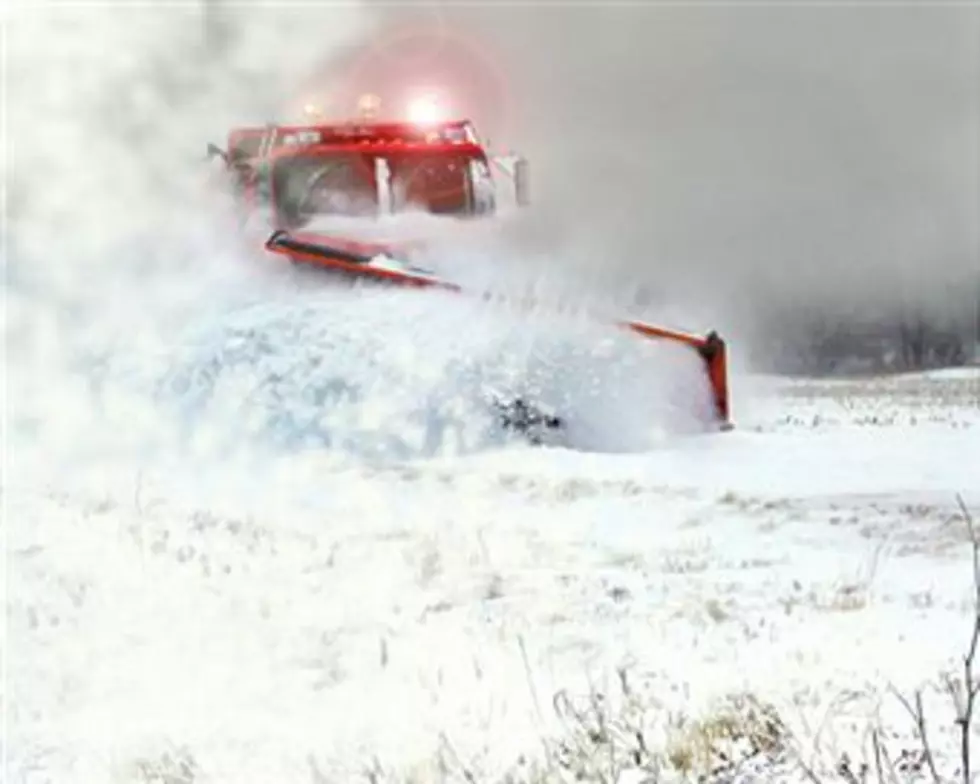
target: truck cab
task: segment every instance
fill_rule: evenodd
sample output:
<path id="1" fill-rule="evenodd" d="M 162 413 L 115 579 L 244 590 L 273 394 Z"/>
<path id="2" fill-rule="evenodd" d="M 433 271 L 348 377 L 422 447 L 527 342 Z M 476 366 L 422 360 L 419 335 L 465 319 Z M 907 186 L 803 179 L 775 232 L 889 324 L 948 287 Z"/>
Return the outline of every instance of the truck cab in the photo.
<path id="1" fill-rule="evenodd" d="M 497 211 L 499 183 L 494 175 L 495 162 L 487 153 L 470 120 L 458 120 L 423 126 L 411 123 L 353 122 L 349 123 L 236 129 L 229 134 L 227 160 L 243 209 L 268 211 L 276 228 L 296 228 L 319 216 L 373 217 L 412 210 L 460 218 L 487 216 Z M 515 172 L 495 167 L 514 178 L 516 204 L 526 202 L 526 164 Z"/>

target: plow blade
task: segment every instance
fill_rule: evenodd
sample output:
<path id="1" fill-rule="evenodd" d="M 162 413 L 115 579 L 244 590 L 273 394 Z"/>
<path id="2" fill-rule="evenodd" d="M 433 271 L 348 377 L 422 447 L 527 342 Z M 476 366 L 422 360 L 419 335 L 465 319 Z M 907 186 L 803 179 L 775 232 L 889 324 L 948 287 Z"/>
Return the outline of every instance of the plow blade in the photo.
<path id="1" fill-rule="evenodd" d="M 265 243 L 266 250 L 286 257 L 295 264 L 309 265 L 327 272 L 349 278 L 407 287 L 432 288 L 473 296 L 480 296 L 411 263 L 409 253 L 416 245 L 354 241 L 346 238 L 315 233 L 293 233 L 277 229 Z M 686 346 L 697 353 L 704 364 L 711 391 L 717 424 L 720 430 L 732 430 L 729 394 L 726 343 L 714 330 L 704 336 L 636 321 L 620 321 L 615 325 L 646 339 L 666 341 Z M 484 294 L 482 299 L 492 299 L 494 295 Z"/>
<path id="2" fill-rule="evenodd" d="M 704 362 L 720 427 L 724 430 L 731 430 L 727 361 L 727 344 L 716 332 L 712 331 L 705 336 L 701 336 L 656 326 L 637 321 L 620 322 L 620 326 L 624 327 L 646 338 L 664 340 L 680 343 L 694 349 Z"/>
<path id="3" fill-rule="evenodd" d="M 295 263 L 309 265 L 352 278 L 359 278 L 407 286 L 430 287 L 462 292 L 460 287 L 439 278 L 429 271 L 411 265 L 404 253 L 404 249 L 390 244 L 357 242 L 331 236 L 298 233 L 293 234 L 280 230 L 273 233 L 265 244 L 266 250 L 285 256 Z"/>

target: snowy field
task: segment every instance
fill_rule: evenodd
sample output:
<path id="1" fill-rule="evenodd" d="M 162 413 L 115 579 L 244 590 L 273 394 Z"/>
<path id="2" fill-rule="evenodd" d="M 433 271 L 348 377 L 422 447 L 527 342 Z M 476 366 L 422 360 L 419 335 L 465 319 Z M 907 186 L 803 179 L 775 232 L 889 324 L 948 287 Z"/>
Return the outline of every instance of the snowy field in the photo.
<path id="1" fill-rule="evenodd" d="M 734 374 L 734 432 L 691 436 L 668 426 L 695 419 L 703 392 L 687 358 L 608 346 L 584 332 L 567 345 L 553 332 L 543 356 L 532 350 L 547 326 L 501 332 L 455 302 L 416 294 L 312 295 L 288 300 L 264 288 L 272 303 L 238 302 L 232 312 L 202 310 L 153 353 L 111 353 L 112 369 L 60 377 L 58 390 L 12 386 L 23 410 L 10 423 L 7 494 L 8 782 L 310 783 L 360 781 L 558 781 L 583 773 L 589 781 L 687 780 L 717 768 L 716 781 L 806 781 L 801 762 L 827 782 L 843 758 L 874 764 L 871 729 L 877 728 L 893 761 L 919 748 L 910 719 L 890 686 L 909 696 L 923 688 L 936 765 L 953 781 L 959 758 L 955 711 L 940 686 L 968 645 L 973 613 L 970 547 L 955 495 L 976 511 L 980 443 L 980 375 L 974 370 L 876 380 L 791 381 Z M 480 384 L 527 384 L 572 409 L 580 428 L 574 448 L 534 448 L 491 437 L 474 394 Z M 668 371 L 682 387 L 655 381 Z"/>

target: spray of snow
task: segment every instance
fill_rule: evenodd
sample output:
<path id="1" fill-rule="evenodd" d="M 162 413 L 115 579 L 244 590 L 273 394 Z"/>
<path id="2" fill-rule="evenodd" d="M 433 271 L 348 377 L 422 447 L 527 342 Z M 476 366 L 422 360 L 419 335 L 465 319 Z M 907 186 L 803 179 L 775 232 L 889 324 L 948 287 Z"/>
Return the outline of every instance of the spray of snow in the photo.
<path id="1" fill-rule="evenodd" d="M 332 45 L 322 37 L 325 18 L 317 14 L 279 19 L 228 17 L 226 51 L 217 59 L 200 40 L 198 11 L 123 14 L 108 22 L 97 9 L 52 11 L 58 23 L 91 26 L 91 35 L 71 32 L 72 45 L 61 48 L 59 35 L 38 36 L 31 13 L 11 25 L 14 186 L 15 201 L 8 264 L 15 431 L 29 433 L 35 447 L 93 454 L 123 436 L 132 444 L 149 430 L 159 451 L 187 442 L 188 427 L 244 446 L 243 437 L 270 430 L 280 445 L 348 446 L 350 452 L 431 455 L 443 448 L 438 432 L 470 425 L 459 446 L 464 452 L 494 441 L 487 429 L 486 397 L 529 393 L 569 418 L 573 445 L 591 449 L 635 449 L 649 443 L 650 429 L 672 424 L 685 428 L 704 412 L 707 397 L 699 360 L 689 352 L 659 351 L 666 359 L 656 366 L 656 350 L 585 325 L 481 313 L 477 307 L 416 294 L 301 291 L 238 238 L 219 196 L 206 187 L 208 172 L 197 154 L 233 121 L 252 122 L 276 102 Z M 497 260 L 508 256 L 500 245 L 478 257 L 478 246 L 440 228 L 446 238 L 439 252 L 464 279 L 490 288 Z M 354 11 L 329 21 L 335 47 L 353 39 L 366 25 Z M 38 73 L 48 88 L 30 96 L 20 93 L 18 77 Z M 436 228 L 422 216 L 410 216 L 411 222 L 385 227 L 397 233 Z M 261 58 L 275 59 L 271 77 Z"/>

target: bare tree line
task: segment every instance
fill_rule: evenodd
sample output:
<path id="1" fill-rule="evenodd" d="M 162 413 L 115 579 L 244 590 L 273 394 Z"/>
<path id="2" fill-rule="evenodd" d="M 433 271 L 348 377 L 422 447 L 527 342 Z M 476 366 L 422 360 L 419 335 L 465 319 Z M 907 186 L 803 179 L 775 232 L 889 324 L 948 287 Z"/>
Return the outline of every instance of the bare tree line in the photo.
<path id="1" fill-rule="evenodd" d="M 827 313 L 803 314 L 775 320 L 779 327 L 771 332 L 775 337 L 760 337 L 756 343 L 756 362 L 768 371 L 793 373 L 838 374 L 905 372 L 980 364 L 980 300 L 973 314 L 956 313 L 944 314 L 928 313 L 916 308 L 897 308 L 890 312 L 844 316 Z"/>

